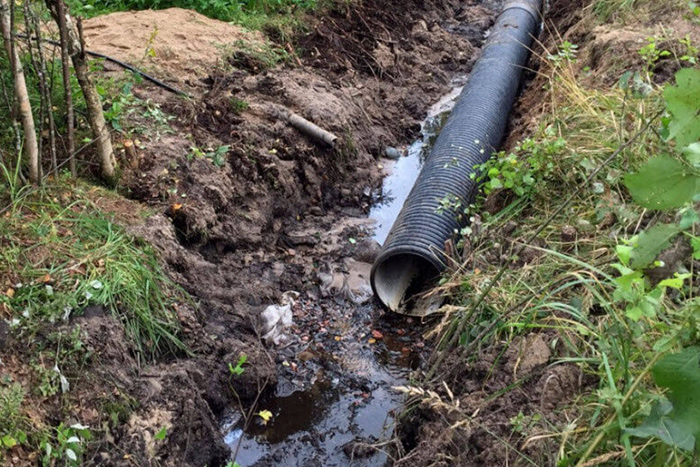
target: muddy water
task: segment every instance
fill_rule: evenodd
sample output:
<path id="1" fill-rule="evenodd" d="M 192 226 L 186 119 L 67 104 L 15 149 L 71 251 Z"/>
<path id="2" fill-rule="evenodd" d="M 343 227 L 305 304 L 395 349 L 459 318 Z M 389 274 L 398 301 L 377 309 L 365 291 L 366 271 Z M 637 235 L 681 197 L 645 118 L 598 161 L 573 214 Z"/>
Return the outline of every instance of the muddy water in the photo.
<path id="1" fill-rule="evenodd" d="M 382 466 L 389 460 L 387 443 L 392 438 L 396 410 L 401 407 L 403 396 L 393 388 L 408 383 L 411 372 L 421 365 L 423 344 L 420 325 L 408 318 L 385 314 L 370 302 L 359 306 L 350 299 L 336 296 L 335 298 L 300 299 L 293 306 L 293 324 L 289 332 L 291 341 L 276 354 L 279 380 L 274 390 L 264 391 L 255 411 L 269 411 L 272 415 L 268 421 L 254 414 L 246 421 L 240 410 L 232 411 L 223 424 L 226 442 L 235 454 L 235 461 L 243 467 L 256 466 Z M 453 81 L 453 90 L 433 106 L 423 124 L 420 138 L 409 146 L 403 157 L 385 164 L 386 175 L 381 195 L 368 216 L 373 223 L 373 239 L 382 244 L 422 168 L 426 153 L 464 85 L 464 77 Z"/>
<path id="2" fill-rule="evenodd" d="M 387 456 L 378 445 L 376 449 L 366 446 L 391 439 L 394 422 L 394 410 L 400 407 L 403 397 L 391 387 L 407 383 L 410 372 L 420 366 L 420 351 L 423 346 L 419 328 L 398 317 L 386 317 L 372 304 L 360 306 L 338 300 L 322 300 L 316 301 L 299 300 L 294 306 L 294 324 L 291 330 L 292 343 L 279 351 L 277 359 L 280 378 L 274 391 L 262 397 L 255 411 L 269 410 L 273 417 L 266 423 L 255 414 L 247 424 L 240 413 L 233 414 L 224 422 L 225 440 L 234 453 L 238 450 L 236 462 L 242 466 L 292 465 L 315 466 L 378 466 L 386 464 Z"/>
<path id="3" fill-rule="evenodd" d="M 412 143 L 407 149 L 404 156 L 395 161 L 388 161 L 384 165 L 386 175 L 383 182 L 382 191 L 377 203 L 370 209 L 369 218 L 375 221 L 374 238 L 379 244 L 383 244 L 389 233 L 422 168 L 427 153 L 444 121 L 445 116 L 452 110 L 466 82 L 466 77 L 459 77 L 452 80 L 452 91 L 431 107 L 421 127 L 421 137 Z"/>

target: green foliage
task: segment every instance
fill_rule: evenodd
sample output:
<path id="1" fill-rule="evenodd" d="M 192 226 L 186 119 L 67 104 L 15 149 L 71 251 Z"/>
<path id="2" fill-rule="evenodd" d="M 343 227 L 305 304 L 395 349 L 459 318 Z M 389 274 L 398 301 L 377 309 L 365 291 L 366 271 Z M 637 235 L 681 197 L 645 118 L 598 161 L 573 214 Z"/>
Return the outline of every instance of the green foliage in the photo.
<path id="1" fill-rule="evenodd" d="M 677 275 L 672 279 L 663 280 L 653 287 L 645 276 L 642 270 L 634 267 L 630 264 L 634 259 L 638 245 L 631 246 L 627 245 L 618 245 L 616 252 L 621 263 L 614 263 L 610 265 L 619 272 L 620 276 L 614 279 L 615 288 L 613 294 L 614 301 L 621 304 L 625 307 L 625 315 L 631 320 L 636 322 L 643 318 L 655 318 L 662 307 L 662 301 L 668 288 L 681 289 L 689 275 Z M 658 252 L 647 254 L 648 264 L 652 262 Z"/>
<path id="2" fill-rule="evenodd" d="M 114 314 L 124 325 L 128 335 L 142 357 L 151 357 L 163 352 L 175 352 L 185 348 L 177 337 L 178 324 L 173 308 L 179 302 L 187 300 L 185 295 L 166 277 L 159 264 L 154 250 L 128 234 L 86 198 L 83 190 L 76 188 L 72 193 L 77 199 L 70 201 L 70 192 L 62 191 L 60 202 L 57 193 L 35 191 L 15 209 L 14 214 L 0 220 L 0 233 L 9 241 L 0 252 L 0 274 L 11 274 L 18 279 L 11 297 L 4 295 L 0 297 L 15 313 L 11 323 L 21 332 L 33 334 L 38 329 L 65 320 L 89 306 L 103 306 Z"/>
<path id="3" fill-rule="evenodd" d="M 654 37 L 649 37 L 646 39 L 647 43 L 638 51 L 639 54 L 646 64 L 647 68 L 647 72 L 651 73 L 651 71 L 660 59 L 671 55 L 670 51 L 658 48 L 658 39 Z"/>
<path id="4" fill-rule="evenodd" d="M 502 189 L 509 190 L 519 197 L 526 197 L 538 192 L 546 179 L 550 176 L 554 168 L 553 159 L 565 148 L 566 140 L 554 136 L 550 131 L 547 137 L 539 141 L 528 138 L 515 147 L 511 153 L 500 152 L 485 163 L 479 166 L 477 171 L 480 175 L 472 174 L 472 178 L 483 184 L 484 193 L 487 195 L 496 190 Z"/>
<path id="5" fill-rule="evenodd" d="M 646 438 L 654 436 L 673 446 L 689 451 L 694 451 L 699 447 L 697 442 L 700 437 L 700 349 L 695 347 L 686 349 L 679 353 L 664 357 L 654 366 L 652 373 L 657 386 L 668 388 L 667 396 L 653 406 L 649 415 L 642 425 L 637 428 L 627 431 L 632 435 Z"/>
<path id="6" fill-rule="evenodd" d="M 690 201 L 700 188 L 700 175 L 684 164 L 668 156 L 660 156 L 650 159 L 637 173 L 628 175 L 625 180 L 628 189 L 636 202 L 647 209 L 666 210 L 681 207 Z"/>
<path id="7" fill-rule="evenodd" d="M 688 1 L 688 6 L 690 13 L 690 19 L 697 24 L 700 24 L 700 4 L 697 3 L 692 1 Z"/>
<path id="8" fill-rule="evenodd" d="M 54 429 L 53 439 L 46 439 L 41 443 L 42 459 L 42 465 L 47 466 L 56 465 L 56 462 L 62 460 L 64 465 L 71 466 L 75 466 L 82 465 L 83 457 L 86 447 L 86 443 L 91 440 L 92 436 L 89 427 L 79 424 L 75 424 L 68 426 L 62 423 Z"/>
<path id="9" fill-rule="evenodd" d="M 635 269 L 642 269 L 653 263 L 658 254 L 670 246 L 671 240 L 677 236 L 682 230 L 678 224 L 657 224 L 642 232 L 639 236 L 634 247 L 631 252 L 630 265 Z"/>
<path id="10" fill-rule="evenodd" d="M 700 140 L 700 106 L 700 69 L 689 68 L 683 69 L 676 73 L 676 86 L 667 86 L 664 91 L 668 111 L 673 117 L 669 125 L 669 139 L 675 139 L 678 147 L 683 148 Z"/>
<path id="11" fill-rule="evenodd" d="M 285 49 L 268 42 L 263 43 L 238 40 L 233 45 L 233 51 L 228 58 L 228 62 L 234 66 L 247 69 L 255 73 L 259 73 L 274 67 L 279 63 L 289 60 L 289 54 Z"/>
<path id="12" fill-rule="evenodd" d="M 233 112 L 237 114 L 241 113 L 249 108 L 249 103 L 244 100 L 234 97 L 232 97 L 230 101 L 230 107 Z"/>
<path id="13" fill-rule="evenodd" d="M 218 147 L 214 150 L 209 150 L 205 151 L 198 147 L 194 146 L 191 147 L 187 157 L 188 160 L 192 160 L 196 158 L 205 158 L 210 160 L 215 166 L 219 167 L 223 167 L 226 162 L 226 156 L 230 150 L 230 145 L 223 145 Z"/>
<path id="14" fill-rule="evenodd" d="M 163 9 L 173 7 L 177 7 L 195 10 L 207 16 L 225 21 L 245 22 L 247 15 L 255 14 L 259 15 L 270 14 L 288 14 L 297 9 L 308 10 L 317 8 L 318 0 L 89 0 L 83 1 L 69 0 L 69 4 L 73 13 L 82 15 L 91 16 L 117 11 L 156 9 Z"/>
<path id="15" fill-rule="evenodd" d="M 606 21 L 610 19 L 610 17 L 621 12 L 632 10 L 635 5 L 640 0 L 596 0 L 593 4 L 594 12 L 601 20 Z"/>
<path id="16" fill-rule="evenodd" d="M 161 441 L 165 439 L 167 435 L 167 427 L 163 426 L 154 436 L 154 439 L 157 440 Z"/>
<path id="17" fill-rule="evenodd" d="M 125 79 L 116 81 L 111 79 L 102 81 L 97 88 L 105 106 L 104 115 L 105 119 L 114 130 L 129 135 L 133 132 L 144 132 L 141 125 L 135 126 L 129 123 L 134 115 L 140 113 L 141 117 L 145 118 L 150 122 L 149 129 L 157 131 L 170 131 L 169 122 L 175 118 L 163 112 L 158 104 L 148 100 L 143 100 L 135 96 L 132 92 L 134 84 L 138 82 L 137 74 L 129 74 Z"/>
<path id="18" fill-rule="evenodd" d="M 12 383 L 5 386 L 0 385 L 0 460 L 3 459 L 2 451 L 9 449 L 19 444 L 23 444 L 27 441 L 27 436 L 25 432 L 26 419 L 22 412 L 22 404 L 25 394 L 20 384 L 16 383 Z"/>
<path id="19" fill-rule="evenodd" d="M 244 370 L 243 366 L 247 361 L 247 355 L 243 354 L 244 355 L 241 355 L 235 367 L 229 362 L 228 365 L 229 371 L 231 376 L 239 376 L 244 373 L 245 369 Z"/>
<path id="20" fill-rule="evenodd" d="M 547 59 L 556 64 L 560 64 L 563 62 L 575 62 L 578 51 L 578 45 L 572 43 L 568 41 L 564 41 L 559 46 L 556 54 L 548 54 Z"/>

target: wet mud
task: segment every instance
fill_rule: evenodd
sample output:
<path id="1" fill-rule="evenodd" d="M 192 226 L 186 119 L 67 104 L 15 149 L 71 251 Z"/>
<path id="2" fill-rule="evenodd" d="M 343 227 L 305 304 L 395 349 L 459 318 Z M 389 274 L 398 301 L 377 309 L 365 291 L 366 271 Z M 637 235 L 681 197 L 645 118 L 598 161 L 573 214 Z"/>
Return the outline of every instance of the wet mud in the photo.
<path id="1" fill-rule="evenodd" d="M 176 117 L 172 132 L 143 138 L 135 154 L 124 154 L 124 193 L 160 212 L 129 228 L 157 248 L 170 275 L 198 301 L 198 309 L 181 309 L 182 337 L 194 352 L 133 373 L 119 388 L 142 402 L 115 437 L 115 444 L 129 447 L 138 463 L 154 459 L 164 465 L 223 465 L 234 458 L 241 465 L 384 465 L 396 455 L 395 421 L 404 397 L 392 387 L 405 384 L 424 363 L 427 350 L 421 322 L 385 313 L 374 303 L 368 283 L 369 269 L 379 248 L 369 210 L 381 200 L 395 199 L 381 225 L 388 226 L 401 204 L 398 190 L 411 186 L 419 150 L 395 162 L 386 158 L 387 149 L 428 146 L 439 109 L 430 106 L 451 101 L 460 79 L 467 75 L 498 6 L 436 1 L 389 5 L 383 2 L 364 2 L 343 7 L 319 19 L 312 32 L 300 41 L 306 53 L 296 62 L 265 70 L 249 67 L 239 54 L 232 66 L 203 77 L 194 91 L 201 97 L 187 102 L 145 87 L 134 91 Z M 278 116 L 290 110 L 340 136 L 333 150 L 299 133 Z M 291 306 L 291 324 L 284 329 L 284 338 L 266 342 L 262 313 L 270 306 Z M 382 184 L 390 164 L 414 163 L 409 177 L 401 176 L 394 188 Z M 163 425 L 169 426 L 166 443 L 148 442 Z M 229 370 L 244 354 L 247 358 L 239 375 Z M 225 146 L 223 160 L 215 163 L 210 155 Z M 460 30 L 465 15 L 480 18 Z M 269 410 L 268 421 L 258 414 Z"/>

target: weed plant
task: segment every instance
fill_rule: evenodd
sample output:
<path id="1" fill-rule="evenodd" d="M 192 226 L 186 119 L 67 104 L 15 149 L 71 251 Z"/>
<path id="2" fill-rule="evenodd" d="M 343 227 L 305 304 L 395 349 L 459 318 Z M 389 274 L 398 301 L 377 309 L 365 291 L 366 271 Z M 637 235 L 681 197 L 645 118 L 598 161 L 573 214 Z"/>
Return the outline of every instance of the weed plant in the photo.
<path id="1" fill-rule="evenodd" d="M 692 203 L 700 193 L 700 124 L 696 112 L 700 99 L 700 69 L 692 68 L 696 60 L 679 60 L 680 71 L 672 82 L 661 87 L 654 84 L 649 71 L 658 60 L 671 55 L 656 48 L 652 57 L 648 45 L 639 52 L 652 62 L 645 71 L 625 73 L 614 88 L 601 89 L 582 85 L 583 72 L 576 62 L 576 46 L 567 42 L 540 57 L 547 66 L 540 71 L 546 82 L 547 110 L 540 126 L 529 138 L 479 167 L 486 197 L 504 199 L 507 206 L 496 214 L 483 213 L 484 198 L 475 206 L 461 207 L 473 223 L 464 233 L 465 254 L 445 277 L 439 291 L 450 297 L 449 313 L 438 328 L 443 344 L 455 339 L 473 360 L 494 348 L 499 355 L 518 338 L 535 332 L 550 336 L 556 358 L 552 365 L 577 365 L 584 381 L 594 382 L 561 411 L 570 422 L 563 427 L 547 420 L 548 413 L 523 413 L 513 424 L 514 432 L 525 438 L 523 446 L 545 439 L 558 442 L 549 460 L 559 466 L 628 465 L 693 465 L 700 443 L 700 365 L 700 308 L 696 297 L 697 277 L 691 257 L 700 258 L 700 242 L 695 235 L 699 217 Z M 690 243 L 692 253 L 673 259 L 659 256 L 664 249 Z M 532 459 L 515 444 L 505 444 L 530 465 L 541 465 L 541 459 Z M 518 380 L 503 391 L 511 390 L 521 384 Z M 535 240 L 520 249 L 536 233 Z"/>

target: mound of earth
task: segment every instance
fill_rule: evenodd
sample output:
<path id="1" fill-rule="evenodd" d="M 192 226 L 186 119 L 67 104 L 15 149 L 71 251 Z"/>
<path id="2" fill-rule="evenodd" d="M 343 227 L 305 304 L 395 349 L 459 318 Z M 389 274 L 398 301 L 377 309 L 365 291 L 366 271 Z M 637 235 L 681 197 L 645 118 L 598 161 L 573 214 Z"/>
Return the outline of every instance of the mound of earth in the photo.
<path id="1" fill-rule="evenodd" d="M 154 68 L 158 74 L 168 81 L 184 82 L 205 76 L 220 63 L 221 58 L 226 50 L 232 50 L 237 43 L 253 44 L 264 44 L 265 40 L 261 33 L 247 30 L 235 25 L 206 17 L 194 11 L 178 8 L 170 8 L 163 10 L 152 10 L 119 12 L 84 20 L 83 25 L 87 45 L 90 50 L 108 55 L 121 60 L 148 68 Z"/>

